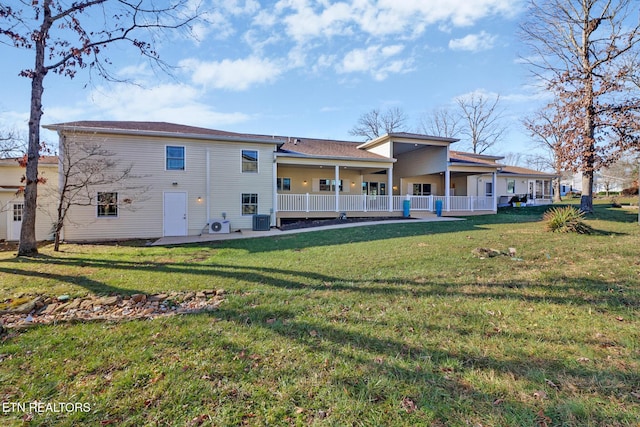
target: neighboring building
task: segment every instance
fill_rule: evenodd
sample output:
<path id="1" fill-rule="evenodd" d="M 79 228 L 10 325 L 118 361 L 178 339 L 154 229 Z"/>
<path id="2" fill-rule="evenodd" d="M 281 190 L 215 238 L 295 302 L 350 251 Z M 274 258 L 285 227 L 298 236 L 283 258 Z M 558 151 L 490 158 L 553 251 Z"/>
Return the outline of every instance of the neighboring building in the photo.
<path id="1" fill-rule="evenodd" d="M 22 178 L 27 170 L 19 165 L 19 159 L 13 158 L 0 159 L 0 240 L 17 241 L 19 239 L 22 222 L 24 203 Z M 58 158 L 54 156 L 46 156 L 39 159 L 39 176 L 47 181 L 43 184 L 39 184 L 38 197 L 38 211 L 36 217 L 36 240 L 51 240 L 55 214 L 56 198 L 58 182 Z"/>
<path id="2" fill-rule="evenodd" d="M 136 180 L 125 187 L 104 186 L 93 189 L 95 202 L 88 206 L 74 206 L 68 214 L 63 236 L 65 240 L 87 240 L 190 235 L 256 227 L 256 219 L 266 220 L 266 227 L 278 225 L 284 219 L 337 217 L 402 216 L 406 199 L 411 201 L 411 216 L 432 215 L 438 206 L 444 215 L 496 213 L 499 196 L 532 190 L 537 199 L 543 200 L 551 186 L 549 176 L 529 170 L 507 167 L 497 162 L 503 157 L 474 155 L 450 150 L 450 145 L 458 140 L 408 133 L 393 133 L 362 144 L 356 142 L 244 134 L 165 123 L 143 122 L 90 122 L 86 121 L 50 125 L 44 127 L 56 131 L 71 151 L 82 145 L 92 144 L 107 150 L 119 159 L 121 167 L 132 165 Z M 146 188 L 143 197 L 134 196 L 133 187 Z M 75 154 L 61 152 L 61 157 Z"/>

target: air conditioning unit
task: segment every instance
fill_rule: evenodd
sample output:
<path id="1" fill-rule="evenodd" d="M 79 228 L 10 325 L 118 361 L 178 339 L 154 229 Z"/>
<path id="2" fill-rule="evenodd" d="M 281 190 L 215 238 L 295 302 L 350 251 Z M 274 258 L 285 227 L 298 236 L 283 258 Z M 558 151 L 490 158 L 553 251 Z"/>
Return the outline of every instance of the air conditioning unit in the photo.
<path id="1" fill-rule="evenodd" d="M 212 219 L 209 223 L 209 233 L 218 234 L 226 234 L 230 233 L 230 228 L 229 221 L 224 219 Z"/>

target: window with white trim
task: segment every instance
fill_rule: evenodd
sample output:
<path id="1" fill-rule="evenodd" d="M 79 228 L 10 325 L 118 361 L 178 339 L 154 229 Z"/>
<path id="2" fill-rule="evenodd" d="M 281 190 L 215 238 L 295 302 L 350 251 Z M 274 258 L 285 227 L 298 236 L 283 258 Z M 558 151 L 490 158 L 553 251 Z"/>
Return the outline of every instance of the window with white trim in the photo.
<path id="1" fill-rule="evenodd" d="M 252 215 L 258 213 L 258 193 L 242 193 L 242 215 Z"/>
<path id="2" fill-rule="evenodd" d="M 426 196 L 431 195 L 431 184 L 425 183 L 414 183 L 413 186 L 413 192 L 412 190 L 413 195 L 418 196 Z"/>
<path id="3" fill-rule="evenodd" d="M 277 178 L 277 190 L 280 191 L 290 191 L 291 189 L 291 178 Z"/>
<path id="4" fill-rule="evenodd" d="M 166 146 L 166 165 L 165 163 L 166 170 L 185 170 L 185 146 Z"/>
<path id="5" fill-rule="evenodd" d="M 258 151 L 254 150 L 242 150 L 242 173 L 258 173 Z"/>
<path id="6" fill-rule="evenodd" d="M 507 193 L 510 194 L 515 194 L 515 179 L 507 179 Z"/>
<path id="7" fill-rule="evenodd" d="M 97 192 L 97 217 L 101 218 L 110 217 L 118 217 L 118 192 Z"/>
<path id="8" fill-rule="evenodd" d="M 328 191 L 335 192 L 336 186 L 336 180 L 326 179 L 320 179 L 319 182 L 319 191 Z M 343 182 L 342 180 L 338 180 L 339 190 L 341 193 L 343 190 Z"/>
<path id="9" fill-rule="evenodd" d="M 493 183 L 491 182 L 486 182 L 485 185 L 485 196 L 488 197 L 492 197 L 493 195 Z"/>

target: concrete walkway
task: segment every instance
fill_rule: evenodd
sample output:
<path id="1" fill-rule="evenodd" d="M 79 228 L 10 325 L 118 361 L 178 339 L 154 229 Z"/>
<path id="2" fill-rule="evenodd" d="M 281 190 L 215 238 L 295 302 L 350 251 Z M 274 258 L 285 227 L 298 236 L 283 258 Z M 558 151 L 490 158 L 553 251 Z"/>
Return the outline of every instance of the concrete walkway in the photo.
<path id="1" fill-rule="evenodd" d="M 425 218 L 362 222 L 358 222 L 332 225 L 286 230 L 281 230 L 276 228 L 272 228 L 268 231 L 254 231 L 249 229 L 245 229 L 234 231 L 228 234 L 212 234 L 204 233 L 200 235 L 190 236 L 178 236 L 162 237 L 150 245 L 152 246 L 158 246 L 177 245 L 204 242 L 209 242 L 263 237 L 275 237 L 290 234 L 319 231 L 331 229 L 336 229 L 367 226 L 371 226 L 389 224 L 399 224 L 431 222 L 442 221 L 452 221 L 461 220 L 460 218 L 448 217 L 434 217 Z"/>

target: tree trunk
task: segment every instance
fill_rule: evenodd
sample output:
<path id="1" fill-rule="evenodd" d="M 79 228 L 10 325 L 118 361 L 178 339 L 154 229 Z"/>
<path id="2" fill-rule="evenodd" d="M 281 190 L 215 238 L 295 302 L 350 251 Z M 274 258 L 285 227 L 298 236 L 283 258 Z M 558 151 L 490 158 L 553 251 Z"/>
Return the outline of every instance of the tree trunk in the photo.
<path id="1" fill-rule="evenodd" d="M 593 171 L 586 171 L 582 173 L 582 193 L 580 206 L 580 210 L 586 213 L 593 213 L 593 196 L 592 192 L 593 186 Z"/>
<path id="2" fill-rule="evenodd" d="M 25 177 L 24 202 L 24 210 L 18 252 L 18 256 L 28 256 L 37 254 L 38 250 L 35 230 L 37 205 L 38 163 L 40 147 L 40 125 L 42 113 L 42 107 L 41 103 L 43 90 L 43 81 L 45 73 L 41 68 L 40 72 L 36 71 L 32 79 L 31 110 L 29 124 L 29 135 L 27 161 Z M 44 49 L 41 54 L 44 56 Z"/>
<path id="3" fill-rule="evenodd" d="M 560 202 L 562 201 L 561 192 L 561 183 L 559 178 L 553 180 L 553 201 L 556 202 Z"/>
<path id="4" fill-rule="evenodd" d="M 51 15 L 50 4 L 45 2 L 43 8 L 43 20 L 39 32 L 34 32 L 35 50 L 35 64 L 30 76 L 32 80 L 29 128 L 29 135 L 26 171 L 25 175 L 24 208 L 20 239 L 18 250 L 18 256 L 30 256 L 38 253 L 35 228 L 36 224 L 38 174 L 38 161 L 40 153 L 40 128 L 42 113 L 42 99 L 44 88 L 43 83 L 47 70 L 44 64 L 45 58 L 45 48 L 49 30 L 53 23 Z"/>

